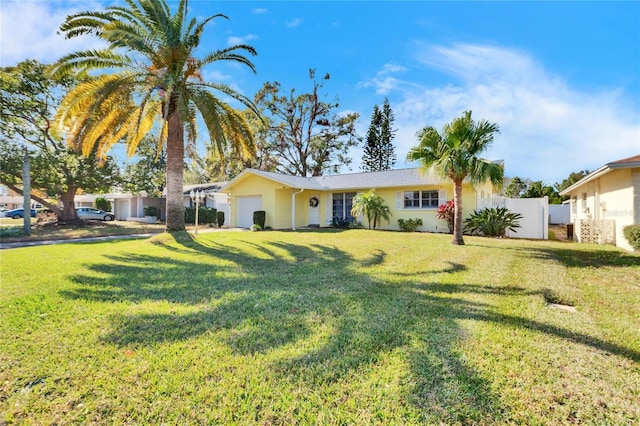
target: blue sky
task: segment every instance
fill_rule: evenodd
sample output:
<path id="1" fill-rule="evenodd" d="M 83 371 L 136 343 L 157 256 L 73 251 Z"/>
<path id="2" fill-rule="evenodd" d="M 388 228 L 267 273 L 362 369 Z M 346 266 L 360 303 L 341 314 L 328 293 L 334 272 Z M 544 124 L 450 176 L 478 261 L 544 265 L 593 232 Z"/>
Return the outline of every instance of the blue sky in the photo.
<path id="1" fill-rule="evenodd" d="M 309 92 L 308 68 L 317 68 L 318 75 L 331 74 L 323 89 L 329 98 L 339 97 L 340 112 L 360 112 L 359 135 L 365 136 L 373 106 L 388 97 L 395 114 L 397 168 L 414 166 L 403 159 L 409 149 L 417 143 L 415 132 L 427 124 L 439 128 L 470 108 L 475 118 L 496 122 L 502 128 L 486 158 L 505 160 L 506 175 L 541 180 L 551 184 L 561 181 L 572 171 L 597 168 L 606 163 L 640 153 L 640 2 L 510 2 L 270 1 L 218 1 L 190 0 L 191 15 L 201 18 L 223 12 L 230 20 L 216 20 L 206 28 L 201 54 L 236 43 L 247 43 L 257 48 L 256 76 L 247 69 L 230 64 L 205 68 L 205 78 L 223 82 L 252 97 L 265 81 L 279 81 L 283 88 Z M 47 63 L 70 51 L 95 46 L 95 39 L 63 40 L 55 31 L 69 12 L 99 9 L 108 4 L 123 4 L 116 1 L 0 1 L 0 60 L 3 67 L 31 57 Z M 354 149 L 352 171 L 358 171 L 362 152 Z"/>

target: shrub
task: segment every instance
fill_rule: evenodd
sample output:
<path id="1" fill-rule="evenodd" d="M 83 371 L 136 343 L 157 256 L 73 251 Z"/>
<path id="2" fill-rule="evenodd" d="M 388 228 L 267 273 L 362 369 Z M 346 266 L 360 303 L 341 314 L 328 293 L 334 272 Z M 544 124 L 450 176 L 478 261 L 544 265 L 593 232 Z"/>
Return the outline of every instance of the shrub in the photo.
<path id="1" fill-rule="evenodd" d="M 250 228 L 251 231 L 253 232 L 257 232 L 262 230 L 263 228 L 259 226 L 261 225 L 255 224 L 253 224 Z"/>
<path id="2" fill-rule="evenodd" d="M 416 232 L 418 227 L 422 226 L 423 222 L 421 218 L 418 218 L 414 219 L 398 219 L 398 223 L 400 228 L 403 232 Z"/>
<path id="3" fill-rule="evenodd" d="M 225 217 L 225 215 L 223 211 L 217 211 L 216 216 L 216 217 L 217 226 L 220 228 L 224 225 Z"/>
<path id="4" fill-rule="evenodd" d="M 454 200 L 450 200 L 443 204 L 438 207 L 436 214 L 436 218 L 440 220 L 446 220 L 449 228 L 449 233 L 452 234 L 454 230 L 455 206 Z"/>
<path id="5" fill-rule="evenodd" d="M 520 227 L 519 220 L 522 219 L 522 215 L 518 213 L 512 213 L 507 208 L 501 207 L 496 208 L 488 208 L 481 211 L 474 210 L 470 217 L 464 220 L 464 231 L 471 234 L 497 237 L 501 237 L 505 235 L 507 229 L 513 232 Z"/>
<path id="6" fill-rule="evenodd" d="M 640 250 L 640 227 L 639 223 L 634 225 L 630 225 L 623 227 L 623 232 L 624 236 L 634 250 Z"/>
<path id="7" fill-rule="evenodd" d="M 145 216 L 150 216 L 157 217 L 158 213 L 158 207 L 150 205 L 148 206 L 144 206 L 143 211 Z"/>
<path id="8" fill-rule="evenodd" d="M 259 226 L 260 230 L 264 229 L 265 227 L 266 216 L 266 212 L 262 210 L 258 211 L 254 211 L 253 214 L 253 224 Z"/>
<path id="9" fill-rule="evenodd" d="M 339 228 L 346 229 L 350 227 L 350 223 L 353 221 L 348 218 L 342 218 L 334 217 L 330 226 L 334 228 Z"/>
<path id="10" fill-rule="evenodd" d="M 0 228 L 0 237 L 4 238 L 19 237 L 24 235 L 22 228 L 16 227 L 4 227 Z"/>
<path id="11" fill-rule="evenodd" d="M 198 212 L 198 220 L 199 224 L 210 224 L 216 222 L 216 218 L 217 210 L 214 208 L 203 207 L 199 207 Z M 185 223 L 194 224 L 195 222 L 195 215 L 196 207 L 185 207 Z"/>
<path id="12" fill-rule="evenodd" d="M 112 209 L 111 202 L 105 198 L 103 197 L 99 197 L 95 199 L 96 208 L 97 208 L 106 212 L 110 212 Z"/>

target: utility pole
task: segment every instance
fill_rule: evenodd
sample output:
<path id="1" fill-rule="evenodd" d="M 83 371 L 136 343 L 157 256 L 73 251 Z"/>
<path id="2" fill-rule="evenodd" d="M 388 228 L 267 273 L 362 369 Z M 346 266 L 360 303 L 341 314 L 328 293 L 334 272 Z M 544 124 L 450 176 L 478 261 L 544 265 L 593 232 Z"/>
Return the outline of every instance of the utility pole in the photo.
<path id="1" fill-rule="evenodd" d="M 30 162 L 28 152 L 25 148 L 25 155 L 23 165 L 22 182 L 23 180 L 23 231 L 25 235 L 30 235 L 31 227 L 30 228 L 31 216 L 30 187 Z"/>

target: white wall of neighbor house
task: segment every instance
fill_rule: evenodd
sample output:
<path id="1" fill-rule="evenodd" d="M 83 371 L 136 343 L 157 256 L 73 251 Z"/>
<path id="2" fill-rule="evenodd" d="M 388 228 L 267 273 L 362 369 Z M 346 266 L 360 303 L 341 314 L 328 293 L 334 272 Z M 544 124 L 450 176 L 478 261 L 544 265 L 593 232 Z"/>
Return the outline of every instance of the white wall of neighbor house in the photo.
<path id="1" fill-rule="evenodd" d="M 218 211 L 224 212 L 225 218 L 223 226 L 230 226 L 230 211 L 229 196 L 225 193 L 215 193 L 208 196 L 209 199 L 213 198 L 214 204 L 213 202 L 213 207 Z"/>
<path id="2" fill-rule="evenodd" d="M 571 222 L 576 224 L 576 237 L 580 242 L 579 223 L 584 220 L 613 220 L 615 224 L 615 245 L 626 250 L 633 250 L 624 236 L 623 228 L 628 225 L 640 223 L 640 169 L 636 168 L 613 170 L 598 178 L 577 187 L 570 192 Z"/>
<path id="3" fill-rule="evenodd" d="M 599 188 L 600 193 L 598 201 L 599 209 L 602 213 L 602 219 L 613 219 L 615 222 L 615 234 L 616 245 L 627 250 L 633 249 L 624 236 L 623 229 L 626 226 L 638 223 L 635 212 L 634 199 L 635 193 L 640 191 L 640 170 L 635 169 L 636 182 L 633 181 L 634 175 L 631 169 L 623 169 L 608 174 L 599 179 L 600 183 Z M 618 175 L 616 179 L 614 173 Z"/>

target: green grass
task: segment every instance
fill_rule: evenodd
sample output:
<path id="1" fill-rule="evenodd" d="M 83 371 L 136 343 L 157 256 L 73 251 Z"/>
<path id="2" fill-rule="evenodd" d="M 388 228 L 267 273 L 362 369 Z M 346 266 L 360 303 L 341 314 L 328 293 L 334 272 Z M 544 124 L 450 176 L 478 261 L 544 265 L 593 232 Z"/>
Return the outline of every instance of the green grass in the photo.
<path id="1" fill-rule="evenodd" d="M 640 416 L 640 256 L 604 246 L 466 237 L 467 246 L 452 246 L 448 235 L 357 230 L 310 232 L 207 233 L 199 236 L 162 234 L 146 240 L 74 244 L 1 251 L 0 337 L 0 422 L 34 424 L 100 423 L 131 424 L 528 424 L 639 424 Z M 549 307 L 545 297 L 573 304 L 575 313 Z"/>

